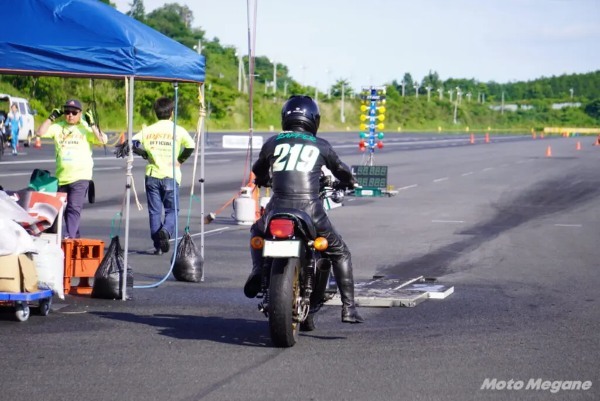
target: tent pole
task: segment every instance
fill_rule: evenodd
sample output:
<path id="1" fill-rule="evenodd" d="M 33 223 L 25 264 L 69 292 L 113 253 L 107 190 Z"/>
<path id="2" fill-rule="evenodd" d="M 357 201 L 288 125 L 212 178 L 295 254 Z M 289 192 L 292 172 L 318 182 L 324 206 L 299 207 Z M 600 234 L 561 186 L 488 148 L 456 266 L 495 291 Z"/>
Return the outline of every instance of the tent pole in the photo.
<path id="1" fill-rule="evenodd" d="M 125 226 L 124 253 L 124 260 L 122 286 L 121 290 L 122 296 L 122 300 L 127 300 L 126 287 L 127 289 L 128 257 L 129 241 L 130 203 L 132 180 L 133 152 L 130 151 L 127 157 L 126 188 L 125 213 Z M 134 78 L 132 75 L 129 79 L 129 86 L 127 102 L 127 126 L 127 141 L 129 149 L 132 149 L 133 123 Z"/>
<path id="2" fill-rule="evenodd" d="M 201 116 L 200 133 L 199 131 L 200 139 L 200 199 L 201 217 L 200 222 L 201 226 L 200 251 L 201 257 L 204 262 L 203 266 L 206 266 L 204 255 L 205 239 L 205 184 L 204 186 L 205 178 L 205 117 L 206 111 L 204 102 L 205 96 L 205 86 L 203 83 L 200 88 L 201 94 Z M 205 267 L 202 270 L 201 280 L 203 283 L 204 279 Z"/>

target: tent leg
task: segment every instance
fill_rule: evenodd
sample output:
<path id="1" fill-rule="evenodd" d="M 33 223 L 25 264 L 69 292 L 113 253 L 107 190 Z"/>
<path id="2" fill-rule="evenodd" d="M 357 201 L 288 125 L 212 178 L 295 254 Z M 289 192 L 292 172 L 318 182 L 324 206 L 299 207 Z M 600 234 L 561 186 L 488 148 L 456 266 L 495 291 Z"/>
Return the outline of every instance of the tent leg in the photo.
<path id="1" fill-rule="evenodd" d="M 122 300 L 127 300 L 127 282 L 128 264 L 129 234 L 130 212 L 130 203 L 132 180 L 133 154 L 131 151 L 127 157 L 126 189 L 125 212 L 125 228 L 124 251 L 124 268 L 121 292 L 122 294 Z M 129 149 L 132 149 L 133 124 L 134 94 L 134 78 L 132 75 L 129 79 L 129 86 L 127 102 L 127 120 L 128 118 L 127 139 Z"/>
<path id="2" fill-rule="evenodd" d="M 201 228 L 200 253 L 204 264 L 202 271 L 201 280 L 203 283 L 204 278 L 206 262 L 204 257 L 205 239 L 205 173 L 205 140 L 204 136 L 206 135 L 205 130 L 205 116 L 202 115 L 199 135 L 200 149 L 200 196 L 201 218 L 200 220 Z M 200 89 L 202 94 L 202 109 L 205 114 L 204 101 L 204 84 L 202 84 Z"/>

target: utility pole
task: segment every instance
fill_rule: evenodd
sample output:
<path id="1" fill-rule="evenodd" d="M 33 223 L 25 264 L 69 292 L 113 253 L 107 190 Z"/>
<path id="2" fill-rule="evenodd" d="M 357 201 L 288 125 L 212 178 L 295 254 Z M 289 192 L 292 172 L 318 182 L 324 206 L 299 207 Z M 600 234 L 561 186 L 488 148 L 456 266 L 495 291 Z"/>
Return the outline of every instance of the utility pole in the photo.
<path id="1" fill-rule="evenodd" d="M 342 81 L 341 86 L 341 107 L 340 118 L 342 123 L 345 123 L 344 103 L 345 91 L 345 83 L 346 82 Z"/>
<path id="2" fill-rule="evenodd" d="M 274 61 L 272 61 L 273 65 L 273 92 L 274 96 L 276 94 L 277 82 L 277 71 L 276 73 L 277 63 Z"/>
<path id="3" fill-rule="evenodd" d="M 454 124 L 457 124 L 457 113 L 458 105 L 460 97 L 460 88 L 458 87 L 456 87 L 457 95 L 455 103 L 453 121 Z"/>

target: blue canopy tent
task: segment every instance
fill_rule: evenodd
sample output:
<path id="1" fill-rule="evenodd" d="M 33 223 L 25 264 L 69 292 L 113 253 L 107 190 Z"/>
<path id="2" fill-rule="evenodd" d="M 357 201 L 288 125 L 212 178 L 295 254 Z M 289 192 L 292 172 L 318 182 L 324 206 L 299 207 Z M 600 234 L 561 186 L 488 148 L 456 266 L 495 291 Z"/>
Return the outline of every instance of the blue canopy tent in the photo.
<path id="1" fill-rule="evenodd" d="M 127 79 L 128 141 L 130 146 L 133 133 L 133 114 L 134 80 L 144 80 L 197 83 L 202 94 L 202 85 L 205 79 L 205 58 L 199 54 L 142 23 L 97 0 L 19 0 L 10 4 L 10 16 L 4 19 L 0 41 L 0 74 L 39 76 L 55 76 L 112 79 Z M 125 267 L 128 263 L 129 206 L 130 200 L 132 154 L 128 159 L 125 219 Z M 199 121 L 197 134 L 201 149 L 200 162 L 200 176 L 204 177 L 204 140 L 199 140 L 203 133 L 202 125 Z M 204 187 L 201 179 L 201 253 L 204 247 Z M 123 299 L 126 299 L 126 283 L 123 283 Z"/>

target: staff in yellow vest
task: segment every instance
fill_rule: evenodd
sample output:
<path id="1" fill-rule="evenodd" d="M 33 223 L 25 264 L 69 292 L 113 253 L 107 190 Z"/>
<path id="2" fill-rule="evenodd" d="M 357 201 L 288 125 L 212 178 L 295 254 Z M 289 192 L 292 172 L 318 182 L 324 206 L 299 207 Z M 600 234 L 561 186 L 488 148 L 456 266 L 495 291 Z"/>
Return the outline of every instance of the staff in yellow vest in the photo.
<path id="1" fill-rule="evenodd" d="M 67 193 L 67 202 L 64 214 L 65 225 L 64 230 L 64 238 L 80 238 L 80 223 L 83 206 L 93 175 L 94 162 L 93 160 L 92 145 L 101 145 L 107 143 L 107 135 L 102 132 L 96 124 L 94 116 L 91 110 L 87 112 L 82 121 L 82 103 L 76 99 L 70 99 L 60 108 L 55 108 L 50 115 L 41 125 L 36 132 L 37 137 L 53 139 L 55 144 L 56 162 L 56 170 L 55 175 L 59 182 L 58 191 Z M 58 120 L 63 114 L 65 119 Z"/>
<path id="2" fill-rule="evenodd" d="M 145 171 L 145 186 L 147 199 L 151 237 L 153 241 L 155 256 L 169 251 L 169 241 L 175 230 L 175 221 L 179 206 L 179 185 L 181 181 L 181 164 L 185 162 L 193 152 L 195 145 L 193 140 L 187 130 L 172 121 L 174 108 L 174 103 L 172 99 L 162 96 L 155 101 L 154 110 L 159 121 L 149 126 L 145 127 L 132 138 L 133 146 L 133 152 L 140 155 L 148 161 Z M 175 152 L 175 166 L 173 166 L 173 152 Z M 162 217 L 164 208 L 164 221 Z M 175 181 L 173 176 L 175 170 Z"/>

